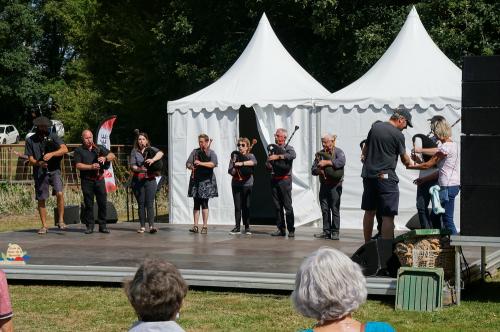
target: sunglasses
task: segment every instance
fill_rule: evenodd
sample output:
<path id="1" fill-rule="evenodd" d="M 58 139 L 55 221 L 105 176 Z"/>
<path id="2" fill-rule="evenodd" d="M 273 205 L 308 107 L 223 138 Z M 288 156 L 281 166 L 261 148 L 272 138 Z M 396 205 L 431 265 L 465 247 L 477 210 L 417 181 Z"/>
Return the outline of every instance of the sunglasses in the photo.
<path id="1" fill-rule="evenodd" d="M 238 143 L 237 146 L 238 147 L 246 147 L 246 144 L 242 144 Z"/>

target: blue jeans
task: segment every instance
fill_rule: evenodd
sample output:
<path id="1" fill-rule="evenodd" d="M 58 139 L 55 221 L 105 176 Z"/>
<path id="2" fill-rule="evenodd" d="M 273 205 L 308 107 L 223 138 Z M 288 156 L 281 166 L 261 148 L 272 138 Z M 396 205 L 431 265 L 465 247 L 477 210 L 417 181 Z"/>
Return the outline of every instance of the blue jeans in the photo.
<path id="1" fill-rule="evenodd" d="M 443 207 L 445 209 L 445 213 L 442 216 L 442 221 L 444 229 L 451 231 L 452 235 L 458 234 L 454 223 L 453 216 L 454 212 L 455 198 L 458 194 L 460 190 L 460 186 L 442 186 L 440 190 L 447 190 L 447 194 L 442 198 L 440 194 L 442 208 Z"/>

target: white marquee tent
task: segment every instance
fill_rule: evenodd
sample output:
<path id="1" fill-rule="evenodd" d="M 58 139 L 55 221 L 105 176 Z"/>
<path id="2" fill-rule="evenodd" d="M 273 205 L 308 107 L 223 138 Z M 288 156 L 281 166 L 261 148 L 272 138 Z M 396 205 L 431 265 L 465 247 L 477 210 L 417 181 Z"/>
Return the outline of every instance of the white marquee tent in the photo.
<path id="1" fill-rule="evenodd" d="M 321 112 L 321 131 L 333 132 L 338 135 L 337 145 L 345 151 L 347 158 L 341 208 L 342 226 L 350 228 L 362 228 L 362 213 L 360 208 L 363 189 L 361 175 L 360 149 L 359 144 L 366 136 L 373 122 L 377 120 L 387 121 L 394 109 L 401 105 L 411 111 L 414 127 L 404 131 L 408 153 L 411 148 L 411 138 L 415 133 L 429 133 L 429 119 L 436 114 L 442 115 L 453 125 L 461 116 L 461 72 L 434 43 L 424 28 L 414 6 L 397 37 L 376 64 L 360 78 L 348 86 L 334 93 L 324 100 L 318 101 L 318 105 L 325 106 Z M 406 170 L 402 164 L 398 162 L 397 173 L 400 179 L 400 211 L 395 223 L 400 230 L 416 212 L 415 202 L 416 187 L 412 182 L 418 175 L 418 171 Z M 453 129 L 453 138 L 459 142 L 461 127 L 459 122 Z M 460 201 L 456 201 L 455 216 L 457 227 L 457 219 Z"/>
<path id="2" fill-rule="evenodd" d="M 229 70 L 213 84 L 193 94 L 178 100 L 168 102 L 169 165 L 170 223 L 192 223 L 192 199 L 187 197 L 187 191 L 190 174 L 185 168 L 185 162 L 192 149 L 197 147 L 197 135 L 206 132 L 213 140 L 211 148 L 217 153 L 219 164 L 215 171 L 220 196 L 210 200 L 210 222 L 214 224 L 234 224 L 234 209 L 231 192 L 230 177 L 227 173 L 230 152 L 234 150 L 239 131 L 240 106 L 245 106 L 244 111 L 254 108 L 257 124 L 244 124 L 257 127 L 260 139 L 265 146 L 274 141 L 273 135 L 276 128 L 281 127 L 291 129 L 298 124 L 300 128 L 291 143 L 297 152 L 297 160 L 294 164 L 293 173 L 293 199 L 297 225 L 320 218 L 315 192 L 315 182 L 310 175 L 311 157 L 317 149 L 318 141 L 316 135 L 317 113 L 314 109 L 313 103 L 316 98 L 329 96 L 329 92 L 308 74 L 290 55 L 277 38 L 264 13 L 252 38 L 242 54 Z M 260 194 L 254 191 L 254 195 Z"/>

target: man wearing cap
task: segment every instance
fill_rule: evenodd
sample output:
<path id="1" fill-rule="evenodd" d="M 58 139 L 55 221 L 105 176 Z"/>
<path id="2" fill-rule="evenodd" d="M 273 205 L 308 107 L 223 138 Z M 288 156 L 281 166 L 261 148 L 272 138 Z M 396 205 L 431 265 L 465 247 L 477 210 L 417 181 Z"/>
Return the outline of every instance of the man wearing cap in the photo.
<path id="1" fill-rule="evenodd" d="M 45 202 L 49 195 L 49 185 L 53 187 L 52 195 L 56 195 L 58 211 L 58 226 L 61 230 L 66 228 L 64 221 L 64 206 L 63 185 L 61 175 L 61 161 L 63 157 L 68 151 L 67 147 L 63 141 L 54 133 L 48 132 L 52 122 L 47 118 L 42 116 L 35 119 L 33 122 L 36 127 L 36 133 L 27 139 L 25 146 L 25 155 L 28 155 L 29 164 L 33 166 L 33 176 L 35 184 L 35 198 L 38 202 L 38 210 L 42 224 L 42 229 L 41 227 L 37 234 L 46 234 L 48 230 L 46 219 L 46 209 Z"/>
<path id="2" fill-rule="evenodd" d="M 394 216 L 398 214 L 399 196 L 398 178 L 395 171 L 398 155 L 405 166 L 413 164 L 405 149 L 405 142 L 402 130 L 408 126 L 412 127 L 410 112 L 404 109 L 398 109 L 393 113 L 388 122 L 382 122 L 374 123 L 368 134 L 366 143 L 363 148 L 362 156 L 363 166 L 362 173 L 364 192 L 363 192 L 361 208 L 365 211 L 363 222 L 364 236 L 365 242 L 369 242 L 372 236 L 373 224 L 375 215 L 378 210 L 382 216 L 382 230 L 381 235 L 383 239 L 390 239 L 394 237 Z"/>

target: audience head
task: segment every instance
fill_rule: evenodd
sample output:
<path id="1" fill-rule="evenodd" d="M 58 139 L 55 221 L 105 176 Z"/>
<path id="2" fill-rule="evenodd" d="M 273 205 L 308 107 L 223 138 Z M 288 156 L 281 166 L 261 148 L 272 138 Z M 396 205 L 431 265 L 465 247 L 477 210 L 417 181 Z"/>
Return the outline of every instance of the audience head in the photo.
<path id="1" fill-rule="evenodd" d="M 365 302 L 367 297 L 366 280 L 362 273 L 360 266 L 352 261 L 351 259 L 341 252 L 335 249 L 327 247 L 322 247 L 313 253 L 303 261 L 296 275 L 295 289 L 292 294 L 292 300 L 296 309 L 304 316 L 316 319 L 321 325 L 328 321 L 337 320 L 342 318 L 357 310 L 360 305 Z"/>
<path id="2" fill-rule="evenodd" d="M 395 125 L 398 129 L 402 130 L 407 128 L 407 126 L 412 127 L 413 127 L 411 120 L 412 120 L 412 117 L 409 111 L 401 107 L 399 107 L 399 108 L 395 110 L 390 119 Z"/>
<path id="3" fill-rule="evenodd" d="M 148 134 L 144 132 L 139 132 L 136 136 L 136 138 L 134 146 L 136 149 L 140 149 L 151 146 L 150 145 L 150 142 Z"/>
<path id="4" fill-rule="evenodd" d="M 180 309 L 187 292 L 187 285 L 176 267 L 172 264 L 160 259 L 146 259 L 141 265 L 137 271 L 133 279 L 125 283 L 124 288 L 130 302 L 137 314 L 138 318 L 142 321 L 165 321 L 174 320 Z"/>

